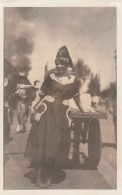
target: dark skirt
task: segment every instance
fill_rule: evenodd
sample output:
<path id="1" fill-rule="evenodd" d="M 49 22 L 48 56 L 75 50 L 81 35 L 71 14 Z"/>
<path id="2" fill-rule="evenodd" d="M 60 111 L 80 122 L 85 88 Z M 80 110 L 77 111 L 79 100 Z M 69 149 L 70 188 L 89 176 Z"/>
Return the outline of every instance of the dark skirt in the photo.
<path id="1" fill-rule="evenodd" d="M 68 123 L 66 115 L 66 112 L 68 107 L 63 105 L 62 102 L 57 101 L 53 102 L 48 102 L 46 100 L 42 106 L 41 105 L 42 109 L 41 113 L 42 113 L 41 117 L 39 121 L 36 121 L 34 118 L 32 121 L 32 126 L 28 139 L 25 152 L 25 157 L 29 158 L 33 163 L 38 164 L 36 163 L 53 164 L 57 164 L 62 161 L 66 158 L 68 159 L 68 156 L 70 144 L 70 132 L 68 127 Z"/>

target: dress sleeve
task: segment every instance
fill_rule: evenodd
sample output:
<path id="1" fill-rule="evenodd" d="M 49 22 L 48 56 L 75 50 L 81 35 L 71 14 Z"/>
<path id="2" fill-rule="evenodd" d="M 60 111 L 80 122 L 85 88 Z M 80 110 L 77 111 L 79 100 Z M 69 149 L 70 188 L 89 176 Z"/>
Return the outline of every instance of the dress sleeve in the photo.
<path id="1" fill-rule="evenodd" d="M 49 93 L 51 80 L 50 78 L 50 74 L 49 76 L 47 76 L 42 85 L 39 91 L 39 95 L 41 96 L 45 96 Z"/>

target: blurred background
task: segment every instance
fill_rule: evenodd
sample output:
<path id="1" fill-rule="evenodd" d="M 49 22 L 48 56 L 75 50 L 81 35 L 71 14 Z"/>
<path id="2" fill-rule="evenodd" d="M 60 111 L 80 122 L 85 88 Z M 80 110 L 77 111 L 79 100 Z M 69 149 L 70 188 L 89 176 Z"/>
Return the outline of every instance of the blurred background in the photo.
<path id="1" fill-rule="evenodd" d="M 106 90 L 111 87 L 116 80 L 116 57 L 117 53 L 116 48 L 116 7 L 58 7 L 54 8 L 48 7 L 45 8 L 41 7 L 36 8 L 28 7 L 5 7 L 4 10 L 4 54 L 6 59 L 21 72 L 25 72 L 29 79 L 32 83 L 37 80 L 43 81 L 45 75 L 45 71 L 55 68 L 55 64 L 54 61 L 58 50 L 61 46 L 66 45 L 72 58 L 76 74 L 80 77 L 90 74 L 90 79 L 96 84 L 96 80 L 100 91 Z"/>

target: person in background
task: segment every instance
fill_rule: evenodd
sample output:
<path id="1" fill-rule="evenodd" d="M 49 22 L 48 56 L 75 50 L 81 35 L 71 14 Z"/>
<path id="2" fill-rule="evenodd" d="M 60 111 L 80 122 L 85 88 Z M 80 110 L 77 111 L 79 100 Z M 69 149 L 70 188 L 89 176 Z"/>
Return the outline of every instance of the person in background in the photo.
<path id="1" fill-rule="evenodd" d="M 38 89 L 40 89 L 41 85 L 41 82 L 39 80 L 35 80 L 34 83 L 34 87 Z"/>
<path id="2" fill-rule="evenodd" d="M 35 80 L 34 82 L 34 86 L 33 90 L 34 94 L 33 96 L 33 100 L 32 105 L 34 101 L 38 101 L 40 99 L 39 94 L 40 89 L 41 85 L 41 82 L 39 80 Z"/>
<path id="3" fill-rule="evenodd" d="M 82 104 L 80 104 L 79 95 L 79 88 L 77 80 L 75 76 L 71 74 L 67 73 L 67 68 L 73 66 L 72 61 L 66 46 L 62 46 L 59 50 L 56 56 L 55 62 L 57 71 L 48 75 L 44 81 L 41 87 L 40 92 L 40 99 L 32 104 L 31 111 L 34 115 L 32 123 L 32 127 L 28 139 L 25 152 L 25 157 L 30 159 L 31 162 L 30 167 L 34 168 L 36 176 L 35 185 L 41 188 L 48 188 L 52 183 L 52 171 L 59 163 L 69 159 L 68 158 L 70 143 L 70 131 L 68 131 L 68 112 L 67 114 L 69 108 L 65 101 L 73 97 L 77 105 L 81 111 L 84 111 Z M 87 112 L 92 110 L 88 109 Z"/>
<path id="4" fill-rule="evenodd" d="M 4 83 L 3 81 L 4 85 L 4 133 L 3 131 L 4 139 L 4 143 L 5 145 L 9 143 L 10 139 L 10 126 L 12 123 L 12 114 L 11 103 L 10 99 L 12 98 L 14 93 L 16 90 L 17 85 L 17 81 L 16 78 L 18 74 L 15 68 L 10 64 L 6 58 L 4 60 Z"/>
<path id="5" fill-rule="evenodd" d="M 97 108 L 97 107 L 99 103 L 99 97 L 97 96 L 92 96 L 92 106 L 96 108 Z"/>
<path id="6" fill-rule="evenodd" d="M 16 132 L 19 133 L 24 133 L 26 130 L 26 123 L 28 122 L 29 118 L 29 107 L 31 104 L 31 85 L 28 79 L 24 74 L 20 73 L 19 74 L 17 80 L 17 86 L 18 86 L 15 93 L 15 101 L 13 101 L 13 123 L 17 123 L 16 128 Z M 26 88 L 25 86 L 30 86 L 30 88 Z"/>
<path id="7" fill-rule="evenodd" d="M 10 137 L 10 126 L 12 123 L 12 113 L 10 107 L 9 100 L 10 94 L 11 96 L 11 91 L 9 90 L 11 85 L 11 81 L 5 76 L 4 81 L 4 141 L 5 145 L 9 143 Z M 14 86 L 15 88 L 15 85 Z"/>
<path id="8" fill-rule="evenodd" d="M 38 102 L 40 100 L 39 91 L 40 93 L 41 82 L 39 80 L 35 80 L 33 85 L 34 86 L 30 87 L 31 92 L 30 96 L 31 102 L 29 106 L 29 119 L 31 124 L 31 121 L 32 115 L 30 111 L 30 107 L 34 104 L 36 103 L 34 102 Z"/>

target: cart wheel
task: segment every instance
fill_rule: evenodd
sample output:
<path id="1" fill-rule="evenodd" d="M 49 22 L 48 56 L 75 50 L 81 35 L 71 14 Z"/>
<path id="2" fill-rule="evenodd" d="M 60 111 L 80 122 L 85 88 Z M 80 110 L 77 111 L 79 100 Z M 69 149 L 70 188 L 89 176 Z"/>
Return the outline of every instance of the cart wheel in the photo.
<path id="1" fill-rule="evenodd" d="M 91 169 L 95 169 L 98 165 L 101 157 L 101 138 L 100 127 L 99 120 L 97 119 L 92 119 L 90 123 L 88 138 L 88 164 Z"/>

